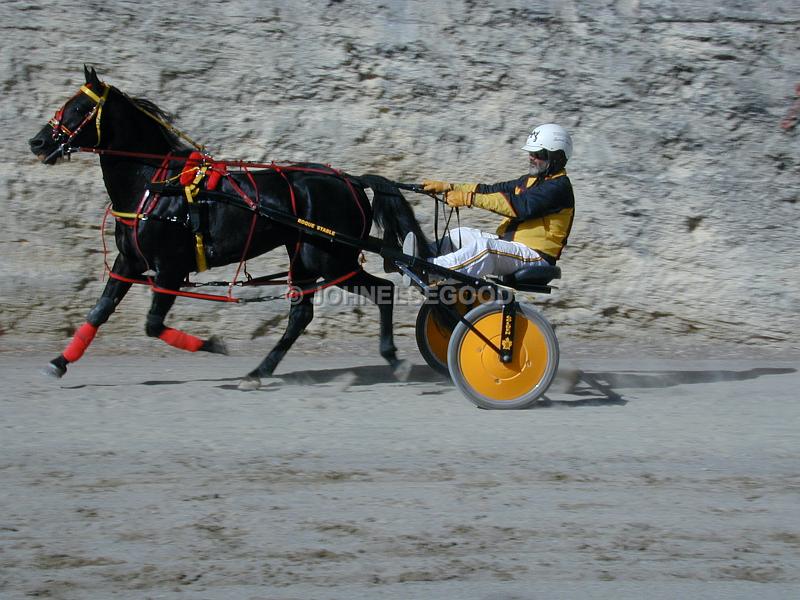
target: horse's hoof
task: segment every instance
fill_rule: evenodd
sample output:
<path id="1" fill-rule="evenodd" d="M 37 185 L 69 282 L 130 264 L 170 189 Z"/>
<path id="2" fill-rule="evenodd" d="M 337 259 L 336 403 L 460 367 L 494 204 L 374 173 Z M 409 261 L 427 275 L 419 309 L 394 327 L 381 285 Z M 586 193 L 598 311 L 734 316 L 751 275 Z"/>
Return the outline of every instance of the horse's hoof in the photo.
<path id="1" fill-rule="evenodd" d="M 393 373 L 395 377 L 398 381 L 407 381 L 410 375 L 413 366 L 411 362 L 407 360 L 403 359 L 397 362 L 393 367 Z"/>
<path id="2" fill-rule="evenodd" d="M 211 335 L 203 344 L 201 350 L 212 353 L 227 355 L 229 354 L 227 346 L 223 339 L 215 335 Z"/>
<path id="3" fill-rule="evenodd" d="M 50 362 L 41 370 L 43 374 L 53 378 L 60 379 L 66 372 L 66 368 Z"/>
<path id="4" fill-rule="evenodd" d="M 336 378 L 331 382 L 335 391 L 341 393 L 345 392 L 358 380 L 358 376 L 354 373 L 350 371 Z"/>
<path id="5" fill-rule="evenodd" d="M 238 389 L 242 391 L 253 391 L 259 389 L 261 386 L 261 381 L 259 377 L 251 376 L 247 376 L 240 381 L 238 385 Z"/>
<path id="6" fill-rule="evenodd" d="M 574 393 L 581 381 L 581 370 L 570 368 L 560 368 L 553 382 L 554 387 L 558 386 L 564 389 L 559 390 L 561 393 L 570 394 Z"/>

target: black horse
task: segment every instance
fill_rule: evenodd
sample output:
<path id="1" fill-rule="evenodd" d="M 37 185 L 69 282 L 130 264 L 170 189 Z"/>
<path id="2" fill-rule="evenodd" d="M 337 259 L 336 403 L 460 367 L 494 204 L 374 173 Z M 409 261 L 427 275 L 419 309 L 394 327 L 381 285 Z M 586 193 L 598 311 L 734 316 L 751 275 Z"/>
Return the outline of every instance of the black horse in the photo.
<path id="1" fill-rule="evenodd" d="M 224 343 L 214 335 L 205 341 L 165 325 L 165 319 L 189 273 L 248 259 L 282 246 L 288 250 L 291 279 L 302 291 L 291 305 L 286 332 L 264 360 L 240 382 L 241 389 L 257 389 L 261 378 L 272 374 L 281 359 L 313 318 L 313 295 L 321 283 L 330 283 L 377 301 L 380 314 L 380 352 L 400 377 L 409 364 L 397 358 L 392 331 L 394 283 L 365 272 L 358 262 L 359 248 L 322 239 L 263 215 L 269 208 L 357 239 L 367 239 L 373 219 L 384 230 L 384 243 L 395 249 L 409 231 L 424 237 L 409 205 L 392 182 L 375 174 L 355 177 L 318 164 L 271 165 L 257 170 L 238 169 L 229 171 L 224 163 L 209 163 L 181 139 L 187 140 L 152 101 L 132 98 L 100 80 L 94 69 L 84 67 L 86 83 L 29 142 L 31 150 L 46 164 L 53 165 L 71 148 L 93 148 L 98 154 L 116 225 L 115 238 L 118 254 L 101 297 L 62 354 L 48 364 L 48 371 L 61 378 L 70 363 L 80 358 L 102 324 L 106 322 L 135 281 L 149 275 L 154 293 L 145 328 L 146 333 L 184 350 L 227 353 Z M 372 206 L 364 190 L 373 189 Z"/>

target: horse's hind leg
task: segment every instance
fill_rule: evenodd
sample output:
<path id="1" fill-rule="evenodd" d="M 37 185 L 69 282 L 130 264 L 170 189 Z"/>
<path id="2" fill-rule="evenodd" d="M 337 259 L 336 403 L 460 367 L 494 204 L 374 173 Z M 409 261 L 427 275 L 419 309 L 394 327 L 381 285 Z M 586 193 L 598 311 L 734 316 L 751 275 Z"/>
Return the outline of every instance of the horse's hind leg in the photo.
<path id="1" fill-rule="evenodd" d="M 164 323 L 166 316 L 177 298 L 174 294 L 154 292 L 153 299 L 147 316 L 145 330 L 148 337 L 156 337 L 176 348 L 192 352 L 202 351 L 223 354 L 227 354 L 227 348 L 223 341 L 215 336 L 211 336 L 207 340 L 203 340 L 187 333 L 173 328 L 167 327 Z M 173 276 L 166 278 L 160 275 L 156 279 L 156 285 L 163 289 L 178 290 L 184 277 Z"/>
<path id="2" fill-rule="evenodd" d="M 380 278 L 363 270 L 339 286 L 349 292 L 358 294 L 370 300 L 378 306 L 380 321 L 380 339 L 379 348 L 381 356 L 387 361 L 393 370 L 396 377 L 401 380 L 407 379 L 412 365 L 406 360 L 397 358 L 397 349 L 393 340 L 393 321 L 394 293 L 395 287 L 392 281 Z"/>
<path id="3" fill-rule="evenodd" d="M 49 375 L 59 378 L 67 372 L 67 365 L 80 359 L 93 340 L 100 326 L 106 322 L 129 290 L 132 284 L 117 279 L 109 278 L 100 299 L 87 315 L 85 323 L 78 328 L 71 341 L 62 353 L 48 364 L 45 372 Z M 118 256 L 113 267 L 112 272 L 117 274 L 130 276 L 137 273 L 132 273 L 131 268 L 127 262 L 122 256 Z"/>
<path id="4" fill-rule="evenodd" d="M 286 331 L 279 341 L 257 368 L 250 372 L 239 384 L 239 389 L 246 390 L 258 389 L 260 385 L 260 378 L 271 376 L 276 367 L 303 331 L 313 319 L 313 294 L 303 296 L 291 305 L 287 327 Z"/>

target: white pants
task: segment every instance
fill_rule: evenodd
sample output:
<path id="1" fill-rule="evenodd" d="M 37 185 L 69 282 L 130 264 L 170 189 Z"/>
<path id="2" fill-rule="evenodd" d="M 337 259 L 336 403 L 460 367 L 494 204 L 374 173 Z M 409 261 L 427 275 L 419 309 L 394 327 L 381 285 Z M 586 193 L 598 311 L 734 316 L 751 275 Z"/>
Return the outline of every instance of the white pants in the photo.
<path id="1" fill-rule="evenodd" d="M 520 243 L 502 240 L 495 234 L 487 233 L 474 228 L 461 227 L 452 230 L 449 236 L 443 240 L 440 252 L 443 254 L 431 260 L 436 264 L 475 277 L 481 277 L 485 275 L 507 275 L 521 268 L 538 263 L 547 264 L 546 260 L 534 250 Z"/>

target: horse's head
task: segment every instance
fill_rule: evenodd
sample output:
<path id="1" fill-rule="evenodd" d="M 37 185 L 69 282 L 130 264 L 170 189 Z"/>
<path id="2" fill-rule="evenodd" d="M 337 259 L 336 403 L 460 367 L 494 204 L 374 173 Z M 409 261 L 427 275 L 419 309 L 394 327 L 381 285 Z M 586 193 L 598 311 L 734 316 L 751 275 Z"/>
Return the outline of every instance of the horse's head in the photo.
<path id="1" fill-rule="evenodd" d="M 31 151 L 39 157 L 42 162 L 51 165 L 67 153 L 70 147 L 99 147 L 102 140 L 101 119 L 104 105 L 112 87 L 100 81 L 94 68 L 84 67 L 86 83 L 55 113 L 53 118 L 29 141 Z"/>

